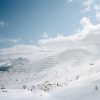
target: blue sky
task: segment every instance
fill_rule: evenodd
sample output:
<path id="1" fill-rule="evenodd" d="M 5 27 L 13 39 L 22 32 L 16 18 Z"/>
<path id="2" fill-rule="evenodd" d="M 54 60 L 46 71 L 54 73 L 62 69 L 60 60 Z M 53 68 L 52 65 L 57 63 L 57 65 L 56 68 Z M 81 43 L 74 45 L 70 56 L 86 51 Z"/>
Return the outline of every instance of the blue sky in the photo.
<path id="1" fill-rule="evenodd" d="M 0 39 L 0 48 L 3 48 L 11 46 L 17 44 L 36 44 L 38 40 L 39 40 L 44 37 L 43 36 L 44 33 L 48 34 L 49 37 L 54 37 L 58 34 L 62 34 L 66 36 L 69 35 L 74 34 L 77 29 L 81 28 L 80 23 L 80 19 L 84 16 L 88 16 L 93 17 L 94 13 L 89 12 L 88 9 L 89 11 L 91 7 L 89 8 L 87 8 L 93 4 L 90 4 L 83 6 L 84 3 L 83 0 L 5 0 L 0 0 Z M 87 4 L 88 3 L 87 0 L 84 0 Z M 94 0 L 88 0 L 91 2 Z M 97 0 L 98 3 L 99 0 Z M 92 21 L 94 21 L 93 19 Z"/>

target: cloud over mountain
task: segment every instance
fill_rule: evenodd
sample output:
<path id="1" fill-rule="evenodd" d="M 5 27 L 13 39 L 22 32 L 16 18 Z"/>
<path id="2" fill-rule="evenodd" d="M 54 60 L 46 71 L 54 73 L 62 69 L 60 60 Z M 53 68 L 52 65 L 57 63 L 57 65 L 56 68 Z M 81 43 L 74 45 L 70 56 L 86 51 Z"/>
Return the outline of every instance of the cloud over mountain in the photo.
<path id="1" fill-rule="evenodd" d="M 38 41 L 38 42 L 41 47 L 43 46 L 46 50 L 47 47 L 49 49 L 51 47 L 56 48 L 56 46 L 57 44 L 60 49 L 60 45 L 62 47 L 68 47 L 78 45 L 82 45 L 95 44 L 99 44 L 100 42 L 99 37 L 100 39 L 100 24 L 94 24 L 90 21 L 89 17 L 83 17 L 80 21 L 80 23 L 83 28 L 78 30 L 80 31 L 78 32 L 73 34 L 73 35 L 66 36 L 60 35 L 55 36 L 57 37 L 42 39 Z"/>

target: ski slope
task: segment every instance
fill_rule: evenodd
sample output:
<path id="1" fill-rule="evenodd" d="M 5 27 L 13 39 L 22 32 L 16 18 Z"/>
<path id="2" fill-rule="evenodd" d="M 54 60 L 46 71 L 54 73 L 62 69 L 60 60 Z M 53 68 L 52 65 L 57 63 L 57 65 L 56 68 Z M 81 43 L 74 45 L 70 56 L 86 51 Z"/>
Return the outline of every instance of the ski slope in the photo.
<path id="1" fill-rule="evenodd" d="M 88 46 L 75 47 L 71 48 L 67 48 L 63 50 L 62 49 L 58 52 L 52 51 L 46 51 L 38 50 L 29 52 L 29 53 L 22 50 L 23 51 L 17 51 L 13 54 L 10 50 L 7 54 L 5 49 L 5 52 L 1 50 L 0 57 L 0 89 L 1 87 L 0 94 L 0 100 L 51 100 L 99 100 L 100 90 L 100 76 L 100 55 L 99 53 L 100 47 L 96 45 L 94 47 Z M 25 90 L 24 88 L 25 85 Z M 6 89 L 1 89 L 4 88 Z"/>

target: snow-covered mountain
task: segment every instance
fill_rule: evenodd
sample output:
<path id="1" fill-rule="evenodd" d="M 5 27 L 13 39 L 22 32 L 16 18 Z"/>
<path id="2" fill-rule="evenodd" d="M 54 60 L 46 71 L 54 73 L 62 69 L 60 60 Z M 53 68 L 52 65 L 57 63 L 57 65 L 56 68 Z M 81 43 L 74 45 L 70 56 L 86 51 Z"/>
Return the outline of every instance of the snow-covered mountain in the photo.
<path id="1" fill-rule="evenodd" d="M 87 46 L 79 46 L 68 48 L 61 49 L 59 52 L 51 51 L 40 50 L 30 51 L 25 52 L 25 49 L 23 52 L 23 49 L 14 53 L 10 50 L 6 54 L 6 50 L 1 50 L 0 57 L 0 88 L 6 88 L 9 95 L 9 91 L 14 91 L 11 89 L 16 89 L 16 91 L 20 91 L 20 89 L 22 89 L 34 91 L 45 91 L 43 92 L 36 92 L 39 94 L 43 95 L 46 93 L 45 92 L 49 95 L 44 99 L 49 100 L 53 100 L 51 99 L 58 100 L 66 100 L 66 98 L 69 100 L 75 100 L 73 99 L 84 100 L 95 100 L 93 99 L 98 100 L 100 92 L 99 88 L 100 78 L 99 79 L 100 71 L 100 52 L 99 54 L 100 46 L 98 45 L 89 45 Z M 83 97 L 86 96 L 86 99 L 81 97 Z M 93 95 L 96 95 L 93 98 L 92 98 Z M 32 99 L 28 99 L 26 100 L 30 100 Z M 43 97 L 42 100 L 44 96 L 41 96 Z M 3 100 L 5 99 L 0 99 Z"/>

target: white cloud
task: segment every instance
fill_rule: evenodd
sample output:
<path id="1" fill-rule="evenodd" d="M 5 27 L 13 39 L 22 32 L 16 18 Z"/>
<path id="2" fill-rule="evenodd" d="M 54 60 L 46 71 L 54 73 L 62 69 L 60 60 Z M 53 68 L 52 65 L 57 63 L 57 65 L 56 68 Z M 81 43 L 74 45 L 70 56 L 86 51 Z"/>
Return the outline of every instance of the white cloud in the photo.
<path id="1" fill-rule="evenodd" d="M 80 20 L 80 24 L 84 26 L 85 27 L 81 30 L 80 31 L 80 32 L 73 35 L 68 36 L 58 35 L 56 37 L 52 38 L 43 39 L 39 40 L 40 45 L 42 42 L 43 44 L 55 42 L 62 41 L 75 41 L 81 39 L 86 35 L 87 35 L 89 31 L 92 26 L 92 25 L 89 20 L 89 18 L 85 17 L 84 17 Z"/>
<path id="2" fill-rule="evenodd" d="M 45 32 L 42 34 L 42 38 L 48 38 L 48 36 L 47 32 Z"/>
<path id="3" fill-rule="evenodd" d="M 91 24 L 88 17 L 84 17 L 80 20 L 80 24 L 83 25 L 90 25 Z"/>
<path id="4" fill-rule="evenodd" d="M 3 38 L 5 37 L 0 36 L 0 43 L 10 43 L 15 44 L 19 42 L 20 41 L 22 40 L 19 38 L 12 39 L 8 38 Z"/>
<path id="5" fill-rule="evenodd" d="M 83 7 L 83 12 L 87 12 L 91 11 L 95 12 L 100 11 L 100 3 L 96 1 L 99 1 L 97 0 L 83 0 L 83 5 L 82 3 Z"/>
<path id="6" fill-rule="evenodd" d="M 93 7 L 93 9 L 97 11 L 100 10 L 100 4 L 95 4 Z"/>
<path id="7" fill-rule="evenodd" d="M 78 31 L 72 35 L 66 36 L 62 35 L 58 35 L 55 37 L 49 37 L 47 33 L 48 32 L 44 32 L 42 35 L 42 40 L 41 38 L 38 42 L 38 44 L 43 51 L 43 49 L 46 50 L 54 50 L 58 51 L 59 50 L 63 50 L 70 47 L 77 46 L 77 45 L 80 46 L 91 44 L 99 44 L 100 42 L 100 24 L 94 24 L 90 21 L 89 17 L 84 17 L 80 20 L 80 24 L 81 24 L 83 28 L 82 29 L 78 29 Z M 86 12 L 87 11 L 91 11 L 95 10 L 97 13 L 96 14 L 96 20 L 99 21 L 100 21 L 100 13 L 98 12 L 97 11 L 98 11 L 100 7 L 99 8 L 99 4 L 93 3 L 96 1 L 92 0 L 84 0 L 85 1 L 82 1 Z M 18 42 L 21 39 L 3 39 L 3 40 L 1 39 L 0 41 L 8 41 L 14 43 Z M 73 0 L 67 0 L 69 3 L 75 1 Z M 26 50 L 27 48 L 31 48 L 32 47 L 26 46 Z M 21 47 L 24 48 L 23 45 L 20 45 L 20 49 Z M 34 47 L 38 48 L 37 46 Z M 32 42 L 32 40 L 29 41 Z M 17 47 L 19 47 L 18 45 Z"/>
<path id="8" fill-rule="evenodd" d="M 67 0 L 67 3 L 70 3 L 74 1 L 75 0 Z"/>
<path id="9" fill-rule="evenodd" d="M 0 21 L 0 27 L 4 27 L 5 26 L 5 22 L 4 21 Z"/>
<path id="10" fill-rule="evenodd" d="M 58 52 L 64 50 L 66 50 L 68 48 L 73 48 L 75 45 L 75 47 L 78 46 L 84 46 L 92 44 L 100 44 L 100 24 L 94 24 L 90 21 L 89 17 L 84 17 L 80 20 L 80 24 L 81 24 L 83 28 L 81 30 L 80 28 L 78 32 L 73 34 L 73 35 L 66 36 L 62 35 L 58 35 L 55 37 L 50 37 L 42 38 L 42 39 L 38 41 L 38 45 L 40 46 L 26 45 L 15 45 L 14 47 L 7 49 L 5 49 L 7 53 L 9 51 L 10 53 L 19 52 L 18 50 L 22 51 L 23 52 L 33 52 L 34 50 L 36 51 L 41 50 L 54 51 Z M 2 39 L 2 41 L 6 40 L 7 41 L 16 43 L 17 42 L 16 38 L 15 40 L 6 39 Z M 0 40 L 1 42 L 1 38 Z"/>
<path id="11" fill-rule="evenodd" d="M 94 0 L 84 0 L 83 5 L 85 9 L 85 11 L 91 11 L 92 9 L 93 3 L 94 5 Z"/>
<path id="12" fill-rule="evenodd" d="M 25 54 L 23 55 L 27 54 L 32 54 L 30 55 L 34 54 L 35 50 L 36 52 L 41 50 L 40 49 L 38 46 L 32 45 L 14 45 L 14 46 L 7 48 L 0 49 L 1 53 L 0 51 L 0 54 L 6 55 L 7 54 L 17 54 L 17 56 L 18 56 Z M 28 55 L 26 55 L 26 56 L 27 56 Z"/>
<path id="13" fill-rule="evenodd" d="M 47 33 L 48 32 L 44 32 L 42 36 L 42 40 L 41 38 L 38 42 L 39 47 L 40 45 L 40 48 L 37 46 L 35 46 L 36 49 L 41 48 L 43 50 L 55 50 L 57 51 L 62 49 L 63 50 L 67 48 L 72 47 L 77 45 L 81 45 L 82 47 L 82 45 L 95 44 L 99 44 L 100 42 L 100 24 L 94 24 L 90 21 L 89 17 L 83 17 L 82 19 L 81 17 L 80 24 L 81 24 L 83 28 L 82 29 L 78 29 L 78 31 L 72 35 L 66 36 L 60 34 L 59 36 L 59 34 L 55 37 L 49 37 Z M 7 42 L 15 44 L 20 41 L 22 40 L 20 39 L 11 39 L 0 37 L 0 43 L 9 43 Z M 99 20 L 100 20 L 100 13 L 98 13 L 100 12 L 96 13 L 96 19 Z M 31 47 L 27 45 L 28 46 L 19 45 L 21 46 L 17 46 L 17 47 L 24 48 L 31 48 Z M 32 41 L 33 40 L 29 41 L 32 42 Z M 33 49 L 33 46 L 32 47 Z"/>
<path id="14" fill-rule="evenodd" d="M 19 38 L 15 39 L 6 39 L 7 41 L 12 43 L 15 44 L 19 42 L 20 41 L 22 40 Z"/>
<path id="15" fill-rule="evenodd" d="M 96 15 L 96 20 L 100 22 L 100 12 L 97 12 Z"/>
<path id="16" fill-rule="evenodd" d="M 55 50 L 64 49 L 68 47 L 68 48 L 71 47 L 78 45 L 79 45 L 83 46 L 81 45 L 95 44 L 99 44 L 100 42 L 100 24 L 95 24 L 91 23 L 89 18 L 87 17 L 83 17 L 80 21 L 80 23 L 83 27 L 83 29 L 79 29 L 81 30 L 77 33 L 76 33 L 73 35 L 68 36 L 58 35 L 56 37 L 50 38 L 42 39 L 38 41 L 39 44 L 42 48 L 47 49 L 54 50 L 55 48 Z"/>

